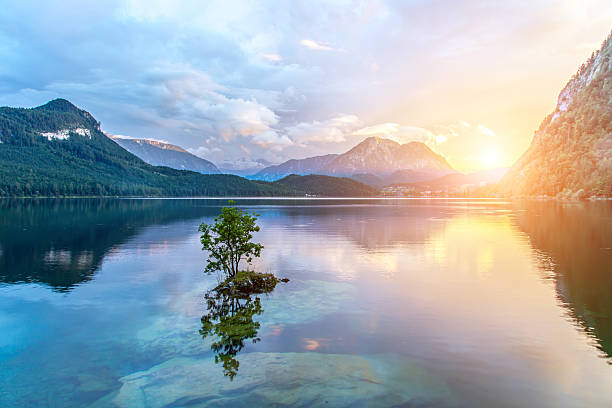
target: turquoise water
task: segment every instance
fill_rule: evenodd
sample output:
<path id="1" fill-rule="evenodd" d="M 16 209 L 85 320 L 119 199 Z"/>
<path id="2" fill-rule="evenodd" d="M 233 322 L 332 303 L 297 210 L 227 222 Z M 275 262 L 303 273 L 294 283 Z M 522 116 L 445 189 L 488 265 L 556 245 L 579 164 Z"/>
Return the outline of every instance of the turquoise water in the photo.
<path id="1" fill-rule="evenodd" d="M 0 200 L 0 406 L 99 407 L 283 406 L 368 407 L 612 407 L 612 205 L 606 202 L 579 204 L 461 200 L 238 200 L 238 206 L 260 213 L 261 232 L 255 238 L 266 246 L 255 269 L 291 279 L 259 299 L 260 312 L 253 315 L 257 341 L 247 337 L 235 358 L 240 364 L 232 381 L 220 363 L 215 363 L 214 336 L 201 336 L 202 318 L 208 311 L 203 294 L 217 284 L 217 277 L 202 274 L 205 258 L 198 240 L 197 225 L 216 216 L 224 200 L 74 200 Z"/>

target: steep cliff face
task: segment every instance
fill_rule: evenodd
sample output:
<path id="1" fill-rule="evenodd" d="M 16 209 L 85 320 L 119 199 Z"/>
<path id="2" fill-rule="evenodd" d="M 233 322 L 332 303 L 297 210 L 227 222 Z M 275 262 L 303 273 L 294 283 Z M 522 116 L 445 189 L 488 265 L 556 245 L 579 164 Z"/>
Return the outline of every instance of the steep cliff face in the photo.
<path id="1" fill-rule="evenodd" d="M 504 194 L 514 196 L 531 196 L 544 195 L 564 198 L 571 197 L 580 198 L 588 196 L 612 196 L 612 41 L 610 35 L 598 49 L 570 80 L 559 95 L 556 109 L 545 118 L 536 132 L 530 146 L 499 183 L 499 191 Z"/>

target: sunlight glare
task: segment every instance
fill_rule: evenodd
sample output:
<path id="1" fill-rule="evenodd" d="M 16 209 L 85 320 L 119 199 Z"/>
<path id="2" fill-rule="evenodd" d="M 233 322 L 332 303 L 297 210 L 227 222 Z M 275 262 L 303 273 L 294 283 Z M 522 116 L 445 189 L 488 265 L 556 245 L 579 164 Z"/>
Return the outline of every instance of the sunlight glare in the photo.
<path id="1" fill-rule="evenodd" d="M 485 150 L 481 153 L 481 157 L 480 159 L 481 163 L 484 168 L 492 168 L 501 167 L 501 158 L 498 150 L 492 148 Z"/>

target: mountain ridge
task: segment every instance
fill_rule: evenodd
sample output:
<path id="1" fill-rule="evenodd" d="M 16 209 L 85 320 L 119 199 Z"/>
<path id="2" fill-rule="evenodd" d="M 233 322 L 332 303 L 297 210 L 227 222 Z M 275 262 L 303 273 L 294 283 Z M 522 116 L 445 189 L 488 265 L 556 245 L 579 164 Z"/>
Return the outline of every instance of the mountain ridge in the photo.
<path id="1" fill-rule="evenodd" d="M 323 169 L 327 173 L 347 175 L 358 173 L 368 173 L 380 176 L 386 176 L 400 170 L 433 170 L 450 172 L 454 170 L 441 155 L 434 152 L 422 142 L 411 142 L 402 144 L 390 139 L 373 136 L 365 139 L 345 153 L 338 156 Z"/>
<path id="2" fill-rule="evenodd" d="M 267 167 L 256 173 L 252 178 L 256 179 L 272 181 L 280 179 L 292 174 L 299 175 L 304 175 L 315 174 L 323 167 L 338 156 L 337 154 L 326 154 L 328 155 L 315 156 L 302 159 L 290 159 L 280 164 Z"/>
<path id="3" fill-rule="evenodd" d="M 148 139 L 137 139 L 114 136 L 109 136 L 114 141 L 122 147 L 147 163 L 156 166 L 164 166 L 180 170 L 189 170 L 204 174 L 217 174 L 221 172 L 213 163 L 209 161 L 194 155 L 181 147 L 168 143 L 160 141 Z"/>
<path id="4" fill-rule="evenodd" d="M 213 196 L 224 195 L 247 196 L 295 196 L 304 194 L 285 186 L 262 182 L 253 182 L 234 175 L 205 175 L 193 172 L 149 165 L 117 144 L 103 133 L 99 122 L 88 112 L 77 107 L 65 99 L 56 99 L 35 108 L 0 107 L 0 196 Z"/>
<path id="5" fill-rule="evenodd" d="M 315 156 L 303 159 L 292 159 L 278 165 L 265 168 L 251 177 L 255 179 L 276 180 L 291 174 L 307 175 L 312 174 L 346 177 L 353 177 L 357 180 L 371 180 L 372 185 L 385 185 L 387 178 L 395 174 L 395 180 L 400 179 L 407 182 L 430 178 L 435 178 L 450 173 L 456 172 L 448 163 L 444 157 L 434 152 L 422 142 L 412 142 L 401 144 L 390 139 L 375 137 L 368 137 L 344 153 Z M 407 178 L 401 179 L 401 171 L 409 171 L 414 172 Z"/>

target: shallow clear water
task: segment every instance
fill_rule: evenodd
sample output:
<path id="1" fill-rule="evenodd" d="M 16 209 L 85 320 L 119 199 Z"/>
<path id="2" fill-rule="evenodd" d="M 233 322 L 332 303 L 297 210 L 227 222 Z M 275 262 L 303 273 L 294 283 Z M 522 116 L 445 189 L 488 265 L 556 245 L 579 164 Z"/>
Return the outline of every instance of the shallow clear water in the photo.
<path id="1" fill-rule="evenodd" d="M 255 237 L 266 246 L 256 269 L 291 279 L 269 295 L 261 295 L 261 313 L 252 317 L 259 325 L 256 344 L 248 339 L 236 357 L 240 366 L 231 381 L 211 349 L 214 338 L 200 336 L 201 318 L 208 311 L 202 294 L 217 283 L 217 277 L 202 275 L 205 258 L 198 241 L 197 225 L 216 216 L 223 200 L 74 200 L 0 200 L 0 406 L 70 407 L 261 406 L 612 407 L 612 206 L 608 203 L 573 204 L 459 200 L 238 200 L 240 206 L 260 213 L 261 232 Z"/>

